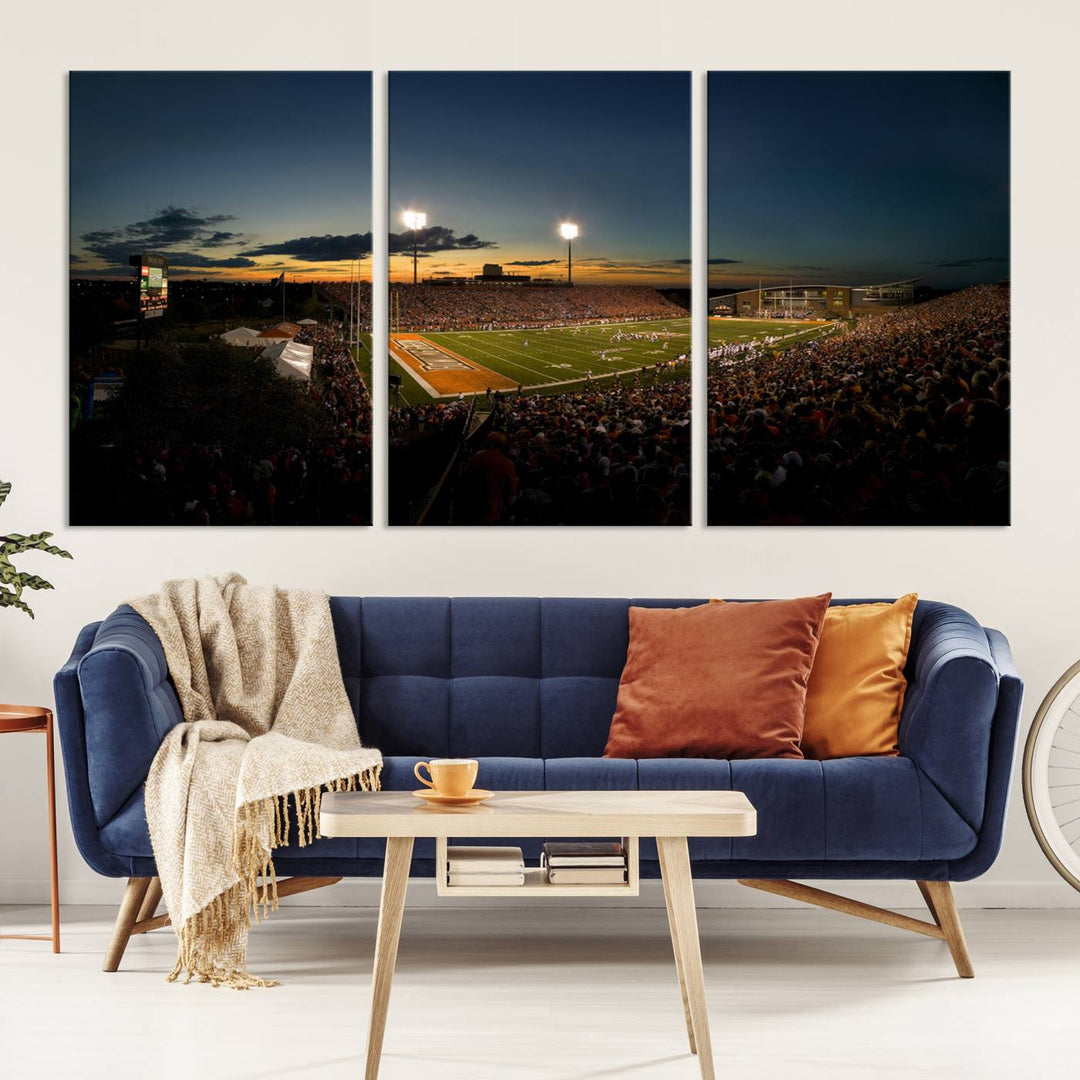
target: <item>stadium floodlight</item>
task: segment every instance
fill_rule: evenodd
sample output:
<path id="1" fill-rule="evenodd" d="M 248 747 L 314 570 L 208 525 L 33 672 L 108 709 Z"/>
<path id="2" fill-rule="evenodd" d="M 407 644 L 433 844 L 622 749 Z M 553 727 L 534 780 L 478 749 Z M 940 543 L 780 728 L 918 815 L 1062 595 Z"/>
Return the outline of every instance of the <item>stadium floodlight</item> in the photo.
<path id="1" fill-rule="evenodd" d="M 560 236 L 567 241 L 568 247 L 568 285 L 572 285 L 572 241 L 579 236 L 579 228 L 577 224 L 566 222 L 562 222 L 559 227 Z"/>
<path id="2" fill-rule="evenodd" d="M 402 220 L 407 229 L 411 230 L 413 234 L 413 285 L 417 284 L 418 234 L 419 230 L 426 227 L 427 219 L 427 213 L 411 210 L 407 210 L 402 213 Z"/>

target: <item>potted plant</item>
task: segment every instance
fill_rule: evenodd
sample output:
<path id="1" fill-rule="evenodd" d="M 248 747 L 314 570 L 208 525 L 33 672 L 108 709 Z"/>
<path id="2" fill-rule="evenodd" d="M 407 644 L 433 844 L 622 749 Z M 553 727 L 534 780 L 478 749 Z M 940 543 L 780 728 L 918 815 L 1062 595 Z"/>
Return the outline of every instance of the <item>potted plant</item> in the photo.
<path id="1" fill-rule="evenodd" d="M 19 571 L 11 562 L 12 557 L 27 551 L 35 550 L 69 559 L 73 556 L 67 551 L 49 543 L 52 533 L 44 531 L 29 536 L 15 533 L 0 536 L 0 607 L 15 607 L 34 618 L 34 613 L 22 596 L 24 590 L 36 590 L 53 589 L 52 584 L 39 576 Z M 0 481 L 0 507 L 11 491 L 11 483 Z"/>

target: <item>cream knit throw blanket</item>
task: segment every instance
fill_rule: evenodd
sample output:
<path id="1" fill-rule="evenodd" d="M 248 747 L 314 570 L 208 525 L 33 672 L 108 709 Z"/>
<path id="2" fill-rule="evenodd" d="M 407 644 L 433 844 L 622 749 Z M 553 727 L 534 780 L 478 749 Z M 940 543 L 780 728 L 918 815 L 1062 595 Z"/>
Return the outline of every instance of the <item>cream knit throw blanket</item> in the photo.
<path id="1" fill-rule="evenodd" d="M 321 790 L 376 789 L 382 760 L 379 752 L 362 746 L 343 683 L 327 596 L 319 592 L 250 586 L 240 575 L 165 582 L 159 593 L 128 601 L 148 622 L 161 642 L 185 720 L 168 733 L 152 764 L 146 784 L 146 815 L 164 897 L 180 946 L 170 982 L 180 975 L 234 988 L 274 985 L 245 971 L 249 922 L 278 907 L 272 851 L 288 843 L 291 804 L 302 846 L 317 838 Z"/>

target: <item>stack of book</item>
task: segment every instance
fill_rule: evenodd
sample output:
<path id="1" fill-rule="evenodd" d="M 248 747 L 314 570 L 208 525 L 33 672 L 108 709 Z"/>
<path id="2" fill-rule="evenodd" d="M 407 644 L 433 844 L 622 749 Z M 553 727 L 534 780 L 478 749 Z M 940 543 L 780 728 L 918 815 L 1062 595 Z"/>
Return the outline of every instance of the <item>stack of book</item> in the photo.
<path id="1" fill-rule="evenodd" d="M 447 850 L 447 882 L 449 886 L 523 886 L 525 880 L 523 855 L 520 847 L 508 847 L 449 846 Z"/>
<path id="2" fill-rule="evenodd" d="M 551 884 L 589 884 L 598 885 L 627 883 L 627 857 L 621 841 L 608 842 L 550 842 L 544 844 L 541 864 L 546 872 L 547 881 Z"/>

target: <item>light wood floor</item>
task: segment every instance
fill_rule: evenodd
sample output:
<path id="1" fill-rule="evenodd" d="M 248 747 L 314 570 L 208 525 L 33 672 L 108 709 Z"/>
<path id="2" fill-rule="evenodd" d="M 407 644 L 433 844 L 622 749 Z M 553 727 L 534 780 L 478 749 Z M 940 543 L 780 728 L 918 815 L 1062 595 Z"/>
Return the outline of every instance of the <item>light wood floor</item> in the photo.
<path id="1" fill-rule="evenodd" d="M 1076 1075 L 1077 1003 L 1080 999 L 1080 911 L 967 910 L 962 913 L 976 969 L 975 980 L 958 980 L 944 944 L 821 910 L 701 910 L 702 947 L 717 1075 L 761 1080 L 914 1077 L 1039 1080 Z M 368 909 L 293 907 L 252 931 L 251 970 L 284 980 L 278 989 L 244 992 L 165 984 L 175 948 L 169 930 L 133 939 L 117 975 L 99 971 L 115 911 L 75 906 L 63 910 L 63 955 L 53 957 L 46 942 L 0 942 L 0 1076 L 14 1080 L 51 1076 L 191 1080 L 352 1080 L 361 1075 L 376 914 Z M 697 1080 L 698 1066 L 689 1053 L 664 910 L 558 908 L 407 910 L 390 1008 L 380 1080 L 607 1080 Z M 47 908 L 0 908 L 0 928 L 11 933 L 47 924 Z"/>

